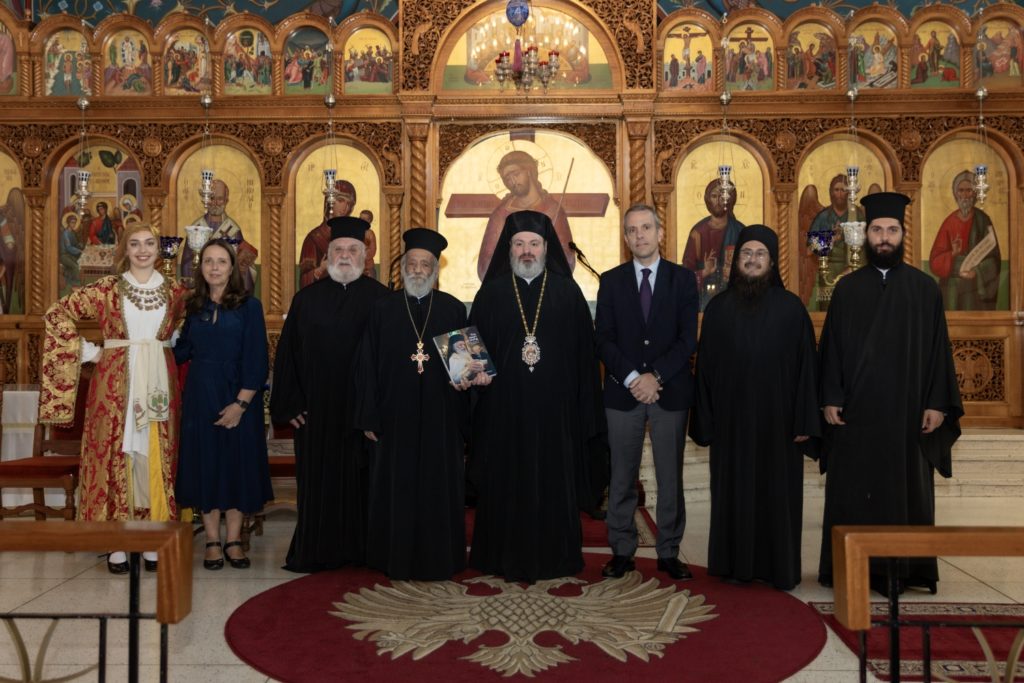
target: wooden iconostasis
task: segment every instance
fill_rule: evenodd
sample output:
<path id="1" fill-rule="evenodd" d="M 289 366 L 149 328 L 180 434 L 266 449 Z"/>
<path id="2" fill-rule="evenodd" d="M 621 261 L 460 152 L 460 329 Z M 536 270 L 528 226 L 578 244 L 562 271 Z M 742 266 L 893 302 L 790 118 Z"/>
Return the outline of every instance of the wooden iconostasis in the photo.
<path id="1" fill-rule="evenodd" d="M 1021 235 L 1024 144 L 1024 9 L 1000 3 L 973 17 L 950 5 L 934 4 L 905 17 L 892 7 L 873 5 L 844 16 L 820 6 L 802 7 L 783 19 L 756 7 L 731 12 L 725 22 L 696 7 L 663 14 L 651 0 L 537 0 L 519 38 L 524 49 L 535 43 L 543 60 L 559 52 L 559 67 L 547 89 L 523 93 L 499 82 L 496 61 L 518 38 L 501 1 L 412 0 L 401 3 L 402 27 L 374 12 L 357 12 L 337 24 L 303 12 L 273 24 L 250 13 L 233 14 L 214 25 L 182 13 L 170 13 L 155 26 L 132 15 L 110 15 L 92 27 L 63 14 L 31 24 L 0 8 L 0 381 L 38 382 L 43 312 L 57 297 L 111 272 L 111 252 L 125 223 L 146 220 L 168 236 L 206 218 L 232 221 L 253 251 L 247 273 L 266 310 L 272 348 L 292 296 L 302 284 L 302 244 L 323 218 L 323 171 L 333 167 L 347 184 L 352 215 L 369 212 L 376 243 L 374 271 L 385 283 L 401 250 L 401 230 L 419 225 L 441 229 L 451 244 L 442 261 L 440 286 L 469 303 L 479 286 L 481 243 L 509 211 L 529 205 L 564 215 L 577 248 L 575 277 L 588 299 L 595 300 L 599 273 L 629 257 L 619 233 L 622 213 L 635 202 L 653 205 L 667 230 L 663 255 L 698 271 L 706 297 L 713 294 L 732 249 L 706 247 L 711 225 L 766 223 L 780 234 L 780 269 L 787 286 L 804 299 L 819 330 L 825 314 L 818 298 L 818 259 L 808 251 L 806 235 L 848 210 L 842 188 L 848 165 L 860 168 L 861 196 L 875 187 L 910 194 L 906 260 L 935 277 L 943 289 L 968 426 L 1021 427 L 1024 284 Z M 949 263 L 976 245 L 952 244 L 950 227 L 970 215 L 988 244 L 976 283 L 965 283 Z M 737 192 L 730 207 L 718 206 L 711 188 L 722 164 L 730 165 Z M 197 194 L 201 169 L 214 170 L 219 196 L 207 210 Z M 86 216 L 75 210 L 76 182 L 83 168 L 92 174 Z M 987 165 L 989 189 L 982 204 L 973 193 L 975 166 Z M 507 172 L 512 165 L 528 180 L 518 189 Z"/>

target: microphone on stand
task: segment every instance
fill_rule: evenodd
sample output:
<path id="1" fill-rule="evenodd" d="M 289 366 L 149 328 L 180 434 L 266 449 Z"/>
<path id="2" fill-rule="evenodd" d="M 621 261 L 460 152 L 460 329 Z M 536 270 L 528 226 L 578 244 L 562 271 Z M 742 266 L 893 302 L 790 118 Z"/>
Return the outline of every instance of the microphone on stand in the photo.
<path id="1" fill-rule="evenodd" d="M 575 242 L 571 241 L 568 244 L 571 251 L 576 255 L 579 262 L 596 277 L 600 278 L 600 273 L 595 269 L 591 265 L 584 254 L 579 248 Z"/>

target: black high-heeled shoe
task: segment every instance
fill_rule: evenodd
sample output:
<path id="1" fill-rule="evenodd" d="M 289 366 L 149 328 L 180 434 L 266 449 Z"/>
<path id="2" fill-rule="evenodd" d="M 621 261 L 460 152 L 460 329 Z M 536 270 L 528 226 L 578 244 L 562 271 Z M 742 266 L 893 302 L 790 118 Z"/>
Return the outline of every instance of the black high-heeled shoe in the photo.
<path id="1" fill-rule="evenodd" d="M 128 573 L 130 569 L 129 563 L 127 560 L 122 562 L 111 562 L 110 557 L 110 553 L 107 556 L 107 569 L 112 574 L 119 575 Z"/>
<path id="2" fill-rule="evenodd" d="M 226 552 L 227 548 L 232 547 L 242 547 L 242 541 L 233 541 L 224 544 L 224 555 L 228 562 L 233 568 L 240 569 L 250 568 L 251 564 L 249 557 L 244 557 L 237 559 L 230 557 Z"/>
<path id="3" fill-rule="evenodd" d="M 206 543 L 205 547 L 207 548 L 216 547 L 221 548 L 222 554 L 220 558 L 212 560 L 208 559 L 204 559 L 203 564 L 204 568 L 208 570 L 219 570 L 223 568 L 224 564 L 224 552 L 219 541 L 211 541 Z"/>
<path id="4" fill-rule="evenodd" d="M 147 559 L 143 557 L 144 568 L 146 572 L 157 572 L 158 568 L 158 560 L 153 560 Z"/>

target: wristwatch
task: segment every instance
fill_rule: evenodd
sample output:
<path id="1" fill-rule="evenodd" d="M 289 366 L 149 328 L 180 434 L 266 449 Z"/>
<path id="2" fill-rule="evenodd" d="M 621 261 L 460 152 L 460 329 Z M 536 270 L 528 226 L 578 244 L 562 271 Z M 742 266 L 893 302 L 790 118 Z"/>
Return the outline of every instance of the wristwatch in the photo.
<path id="1" fill-rule="evenodd" d="M 656 369 L 652 369 L 651 372 L 652 374 L 655 378 L 659 385 L 663 385 L 664 383 L 661 375 Z"/>
<path id="2" fill-rule="evenodd" d="M 240 406 L 243 410 L 248 408 L 251 402 L 240 399 L 236 399 L 235 403 Z"/>

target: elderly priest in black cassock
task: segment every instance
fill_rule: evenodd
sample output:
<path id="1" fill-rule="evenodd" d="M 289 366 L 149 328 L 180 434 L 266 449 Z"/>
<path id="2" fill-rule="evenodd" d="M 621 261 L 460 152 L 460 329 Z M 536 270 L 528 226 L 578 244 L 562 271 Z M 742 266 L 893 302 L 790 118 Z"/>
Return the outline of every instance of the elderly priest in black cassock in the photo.
<path id="1" fill-rule="evenodd" d="M 466 558 L 464 495 L 464 437 L 468 429 L 468 394 L 455 390 L 433 338 L 466 326 L 466 306 L 454 297 L 433 288 L 437 281 L 440 254 L 448 242 L 437 231 L 415 227 L 402 234 L 406 249 L 401 261 L 404 288 L 377 301 L 369 318 L 356 373 L 356 424 L 374 444 L 370 465 L 367 565 L 397 580 L 446 580 L 464 568 Z M 489 380 L 487 373 L 478 373 L 478 384 Z"/>
<path id="2" fill-rule="evenodd" d="M 389 292 L 382 284 L 363 275 L 365 252 L 363 237 L 370 225 L 355 217 L 336 217 L 327 222 L 332 232 L 327 254 L 328 276 L 295 293 L 278 344 L 275 360 L 270 408 L 274 423 L 293 425 L 295 445 L 298 519 L 284 568 L 295 572 L 311 572 L 365 562 L 367 473 L 364 437 L 354 426 L 351 401 L 353 390 L 351 383 L 356 353 L 374 302 Z"/>
<path id="3" fill-rule="evenodd" d="M 509 214 L 487 273 L 471 309 L 470 322 L 477 327 L 498 371 L 490 386 L 478 389 L 479 399 L 473 418 L 473 456 L 476 460 L 479 496 L 469 565 L 485 573 L 525 582 L 572 575 L 583 569 L 580 509 L 593 509 L 591 477 L 588 442 L 603 430 L 592 318 L 586 300 L 573 278 L 550 218 L 541 212 L 525 211 Z"/>
<path id="4" fill-rule="evenodd" d="M 951 447 L 960 434 L 959 419 L 963 414 L 940 291 L 934 279 L 903 262 L 905 209 L 910 200 L 905 195 L 885 192 L 863 197 L 867 225 L 865 245 L 868 264 L 840 280 L 834 291 L 823 329 L 820 346 L 821 400 L 827 426 L 823 447 L 823 466 L 827 472 L 822 548 L 818 581 L 831 586 L 833 574 L 831 532 L 834 525 L 934 525 L 935 514 L 933 473 L 936 469 L 943 477 L 951 477 Z M 899 587 L 923 587 L 935 592 L 938 575 L 936 558 L 912 558 L 898 561 Z M 871 586 L 886 595 L 886 560 L 871 560 Z"/>
<path id="5" fill-rule="evenodd" d="M 816 438 L 821 434 L 821 418 L 818 406 L 815 338 L 812 323 L 800 298 L 785 289 L 778 270 L 778 239 L 768 226 L 754 225 L 743 228 L 734 248 L 729 289 L 710 300 L 704 314 L 696 367 L 696 397 L 689 433 L 697 444 L 710 445 L 711 501 L 708 574 L 738 581 L 764 580 L 785 591 L 800 583 L 804 455 L 816 457 Z"/>

